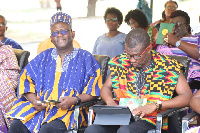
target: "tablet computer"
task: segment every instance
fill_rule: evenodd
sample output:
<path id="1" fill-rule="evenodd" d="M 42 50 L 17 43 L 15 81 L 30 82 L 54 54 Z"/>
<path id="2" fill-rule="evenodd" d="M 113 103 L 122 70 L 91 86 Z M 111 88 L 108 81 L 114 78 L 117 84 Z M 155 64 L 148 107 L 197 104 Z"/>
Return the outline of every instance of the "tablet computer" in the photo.
<path id="1" fill-rule="evenodd" d="M 95 119 L 93 124 L 100 125 L 129 125 L 129 124 L 131 117 L 131 113 L 128 107 L 126 106 L 115 106 L 99 105 L 94 105 L 93 108 L 96 114 Z"/>

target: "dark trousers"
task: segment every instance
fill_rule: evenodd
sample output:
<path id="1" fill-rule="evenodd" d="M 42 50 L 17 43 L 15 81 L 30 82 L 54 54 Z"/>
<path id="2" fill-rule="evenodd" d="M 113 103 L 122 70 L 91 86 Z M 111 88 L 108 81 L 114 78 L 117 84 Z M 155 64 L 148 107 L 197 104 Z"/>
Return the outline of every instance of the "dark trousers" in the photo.
<path id="1" fill-rule="evenodd" d="M 144 120 L 140 120 L 138 121 L 132 122 L 131 121 L 129 125 L 125 125 L 120 127 L 121 126 L 108 125 L 104 126 L 106 125 L 92 125 L 87 128 L 86 127 L 85 133 L 146 133 L 149 131 L 147 130 L 155 129 L 155 126 L 152 124 Z"/>
<path id="2" fill-rule="evenodd" d="M 63 133 L 63 132 L 67 131 L 67 127 L 66 129 L 65 123 L 58 119 L 56 119 L 54 120 L 49 123 L 44 123 L 41 127 L 39 133 Z M 30 133 L 30 132 L 24 124 L 19 120 L 13 120 L 11 124 L 8 132 L 11 133 Z"/>

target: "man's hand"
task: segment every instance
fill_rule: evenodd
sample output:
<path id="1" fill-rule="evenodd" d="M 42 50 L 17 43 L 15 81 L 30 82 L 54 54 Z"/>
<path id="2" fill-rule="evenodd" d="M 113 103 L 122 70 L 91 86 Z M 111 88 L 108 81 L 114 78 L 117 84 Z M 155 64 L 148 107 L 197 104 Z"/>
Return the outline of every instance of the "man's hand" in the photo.
<path id="1" fill-rule="evenodd" d="M 61 98 L 60 97 L 60 102 L 62 103 L 57 103 L 54 105 L 58 108 L 62 108 L 60 109 L 65 110 L 67 109 L 73 105 L 76 104 L 77 98 L 75 97 L 71 97 L 65 96 Z"/>
<path id="2" fill-rule="evenodd" d="M 140 106 L 137 108 L 131 111 L 133 116 L 137 116 L 136 115 L 140 116 L 140 118 L 144 117 L 145 115 L 150 114 L 156 110 L 156 104 L 154 103 L 152 103 L 147 105 L 141 106 Z"/>
<path id="3" fill-rule="evenodd" d="M 37 97 L 32 103 L 34 107 L 37 111 L 41 111 L 45 109 L 45 108 L 48 106 L 43 103 L 39 103 L 38 101 L 40 101 L 40 97 L 38 95 Z"/>
<path id="4" fill-rule="evenodd" d="M 169 44 L 173 46 L 176 46 L 176 42 L 180 40 L 180 39 L 181 38 L 177 37 L 171 33 L 168 33 L 162 38 L 166 41 L 162 41 L 166 44 L 163 45 Z"/>
<path id="5" fill-rule="evenodd" d="M 109 100 L 111 101 L 107 101 L 106 104 L 106 105 L 111 106 L 117 106 L 117 105 L 114 100 Z"/>

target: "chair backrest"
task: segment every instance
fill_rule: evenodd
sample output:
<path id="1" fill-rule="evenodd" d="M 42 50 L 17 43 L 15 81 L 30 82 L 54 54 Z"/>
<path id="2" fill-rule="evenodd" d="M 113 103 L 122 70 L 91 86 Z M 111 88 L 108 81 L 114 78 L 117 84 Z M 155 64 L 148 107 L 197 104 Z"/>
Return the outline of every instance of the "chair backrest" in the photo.
<path id="1" fill-rule="evenodd" d="M 108 67 L 108 63 L 110 59 L 110 57 L 106 55 L 93 55 L 98 62 L 99 62 L 102 69 L 102 72 L 103 84 L 106 80 L 107 73 Z"/>
<path id="2" fill-rule="evenodd" d="M 183 56 L 169 55 L 167 55 L 173 59 L 175 59 L 185 67 L 184 71 L 185 70 L 183 73 L 186 79 L 187 79 L 188 72 L 189 68 L 189 66 L 191 59 L 187 57 Z"/>
<path id="3" fill-rule="evenodd" d="M 28 63 L 28 59 L 30 55 L 30 52 L 25 50 L 18 49 L 14 49 L 13 47 L 13 52 L 14 52 L 17 58 L 19 67 L 20 67 L 20 72 Z"/>

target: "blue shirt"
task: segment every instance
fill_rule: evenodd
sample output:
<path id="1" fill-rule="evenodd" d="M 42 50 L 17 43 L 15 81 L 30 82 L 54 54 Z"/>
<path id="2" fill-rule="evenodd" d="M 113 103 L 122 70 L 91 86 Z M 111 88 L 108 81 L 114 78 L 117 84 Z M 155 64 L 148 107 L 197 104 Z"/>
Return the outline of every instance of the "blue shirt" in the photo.
<path id="1" fill-rule="evenodd" d="M 9 38 L 5 37 L 1 42 L 5 44 L 3 45 L 8 45 L 12 46 L 12 48 L 18 49 L 22 49 L 23 51 L 23 48 L 15 41 Z"/>
<path id="2" fill-rule="evenodd" d="M 116 56 L 117 55 L 122 54 L 125 48 L 125 46 L 124 46 L 126 34 L 120 32 L 120 33 L 113 37 L 109 37 L 104 34 L 102 36 L 98 37 L 95 43 L 92 54 L 103 55 L 107 55 L 111 57 L 109 58 L 112 58 Z"/>
<path id="3" fill-rule="evenodd" d="M 105 35 L 107 34 L 104 34 L 98 37 L 95 43 L 92 54 L 102 55 L 106 55 L 110 56 L 110 60 L 111 59 L 117 55 L 118 55 L 122 54 L 125 48 L 124 42 L 125 43 L 126 34 L 121 32 L 119 33 L 115 36 L 113 37 L 109 37 Z M 109 68 L 107 72 L 107 77 L 109 76 L 110 72 Z"/>

